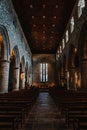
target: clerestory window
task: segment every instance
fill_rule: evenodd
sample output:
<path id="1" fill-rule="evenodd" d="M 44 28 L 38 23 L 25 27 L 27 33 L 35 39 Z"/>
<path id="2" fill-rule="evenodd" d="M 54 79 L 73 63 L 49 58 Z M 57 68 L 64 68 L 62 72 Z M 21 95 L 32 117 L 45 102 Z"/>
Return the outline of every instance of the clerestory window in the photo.
<path id="1" fill-rule="evenodd" d="M 72 17 L 70 21 L 70 32 L 72 33 L 74 29 L 74 17 Z"/>
<path id="2" fill-rule="evenodd" d="M 68 42 L 69 38 L 69 33 L 67 29 L 65 36 L 66 34 L 66 44 Z"/>
<path id="3" fill-rule="evenodd" d="M 65 47 L 65 42 L 63 38 L 62 40 L 62 49 L 66 48 Z"/>
<path id="4" fill-rule="evenodd" d="M 82 12 L 85 6 L 85 0 L 79 0 L 78 5 L 78 19 L 82 14 Z"/>

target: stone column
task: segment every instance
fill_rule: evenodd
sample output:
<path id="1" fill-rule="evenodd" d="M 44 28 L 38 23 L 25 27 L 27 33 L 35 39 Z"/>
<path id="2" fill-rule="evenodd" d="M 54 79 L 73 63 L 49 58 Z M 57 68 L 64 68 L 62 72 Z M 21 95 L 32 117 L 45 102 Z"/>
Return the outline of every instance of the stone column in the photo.
<path id="1" fill-rule="evenodd" d="M 14 68 L 14 74 L 13 87 L 13 91 L 19 90 L 19 70 L 21 69 L 17 68 Z"/>
<path id="2" fill-rule="evenodd" d="M 69 90 L 69 71 L 67 70 L 65 70 L 65 79 L 66 89 Z"/>
<path id="3" fill-rule="evenodd" d="M 60 76 L 61 86 L 64 87 L 64 79 L 65 81 L 64 77 L 65 79 L 64 75 L 65 77 L 64 73 L 64 69 L 62 67 L 60 74 Z"/>
<path id="4" fill-rule="evenodd" d="M 75 78 L 75 74 L 76 70 L 75 67 L 71 67 L 73 68 L 70 68 L 70 79 L 69 77 L 70 81 L 70 88 L 71 90 L 75 90 L 76 89 Z"/>
<path id="5" fill-rule="evenodd" d="M 87 89 L 87 59 L 83 59 L 82 61 L 81 59 L 81 89 L 84 89 L 82 90 Z"/>
<path id="6" fill-rule="evenodd" d="M 1 60 L 0 63 L 0 93 L 7 93 L 8 91 L 8 84 L 9 70 L 9 61 L 5 60 Z"/>
<path id="7" fill-rule="evenodd" d="M 25 72 L 21 72 L 20 77 L 20 89 L 25 89 Z"/>
<path id="8" fill-rule="evenodd" d="M 58 71 L 57 79 L 58 83 L 58 86 L 61 86 L 60 76 L 60 72 Z"/>

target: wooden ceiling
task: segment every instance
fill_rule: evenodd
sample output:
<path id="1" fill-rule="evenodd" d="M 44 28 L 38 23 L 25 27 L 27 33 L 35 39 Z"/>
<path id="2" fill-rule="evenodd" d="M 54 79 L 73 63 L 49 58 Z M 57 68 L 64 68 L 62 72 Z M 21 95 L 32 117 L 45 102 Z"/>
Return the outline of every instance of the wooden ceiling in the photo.
<path id="1" fill-rule="evenodd" d="M 33 53 L 56 53 L 57 48 L 62 38 L 64 32 L 71 13 L 76 0 L 12 0 L 13 2 L 14 7 L 19 18 L 19 20 L 21 24 L 23 30 L 29 45 L 32 52 Z"/>

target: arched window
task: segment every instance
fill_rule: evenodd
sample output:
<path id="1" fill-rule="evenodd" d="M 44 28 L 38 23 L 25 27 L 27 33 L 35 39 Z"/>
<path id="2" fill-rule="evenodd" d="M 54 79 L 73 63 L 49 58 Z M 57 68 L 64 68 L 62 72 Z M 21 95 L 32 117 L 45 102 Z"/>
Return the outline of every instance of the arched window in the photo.
<path id="1" fill-rule="evenodd" d="M 72 33 L 74 29 L 74 17 L 72 17 L 70 21 L 70 32 Z"/>
<path id="2" fill-rule="evenodd" d="M 67 29 L 65 36 L 66 34 L 66 44 L 68 42 L 69 38 L 69 33 Z"/>
<path id="3" fill-rule="evenodd" d="M 63 38 L 62 40 L 62 49 L 66 48 L 65 47 L 65 42 Z"/>
<path id="4" fill-rule="evenodd" d="M 85 6 L 85 0 L 79 0 L 78 3 L 78 18 L 82 15 L 82 11 Z"/>
<path id="5" fill-rule="evenodd" d="M 48 63 L 40 63 L 40 82 L 47 82 L 48 80 Z"/>

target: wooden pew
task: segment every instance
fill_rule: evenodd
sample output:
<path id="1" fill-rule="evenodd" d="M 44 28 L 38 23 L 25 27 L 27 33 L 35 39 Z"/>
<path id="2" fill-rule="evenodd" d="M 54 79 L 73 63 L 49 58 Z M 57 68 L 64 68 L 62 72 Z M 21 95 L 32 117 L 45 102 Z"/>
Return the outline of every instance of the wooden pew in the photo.
<path id="1" fill-rule="evenodd" d="M 0 129 L 1 129 L 7 126 L 9 129 L 11 126 L 11 130 L 15 130 L 14 129 L 16 130 L 17 127 L 17 130 L 19 126 L 21 123 L 21 127 L 24 122 L 25 124 L 25 118 L 27 118 L 28 114 L 32 107 L 35 102 L 36 99 L 38 95 L 38 90 L 37 90 L 33 88 L 33 89 L 28 90 L 24 90 L 12 92 L 4 94 L 0 94 L 0 116 L 4 118 L 3 120 L 3 124 L 1 121 L 2 127 L 0 124 Z M 10 118 L 14 119 L 17 118 L 17 126 L 16 128 L 16 123 L 13 125 L 12 119 L 10 123 Z M 5 116 L 6 118 L 9 117 L 9 120 L 5 120 Z"/>
<path id="2" fill-rule="evenodd" d="M 0 106 L 0 112 L 1 114 L 2 112 L 1 116 L 2 114 L 5 115 L 5 114 L 2 113 L 4 113 L 8 113 L 9 117 L 11 115 L 18 117 L 18 121 L 21 123 L 21 127 L 25 120 L 25 115 L 24 108 L 13 106 L 8 105 L 6 106 Z"/>
<path id="3" fill-rule="evenodd" d="M 84 130 L 82 129 L 87 130 L 87 113 L 86 115 L 84 114 L 82 115 L 76 116 L 73 120 L 73 129 L 76 130 Z"/>
<path id="4" fill-rule="evenodd" d="M 3 115 L 4 114 L 0 115 L 0 129 L 5 128 L 3 129 L 8 129 L 9 127 L 9 130 L 11 129 L 12 130 L 18 130 L 18 126 L 17 122 L 18 124 L 17 119 L 15 116 L 11 115 L 5 115 L 7 114 Z"/>
<path id="5" fill-rule="evenodd" d="M 77 129 L 80 130 L 80 126 L 82 128 L 86 127 L 87 130 L 87 118 L 86 120 L 87 112 L 87 92 L 82 92 L 68 91 L 64 90 L 64 91 L 61 90 L 57 91 L 57 89 L 53 89 L 52 91 L 52 88 L 50 93 L 55 102 L 55 103 L 58 107 L 58 109 L 62 112 L 60 113 L 64 115 L 65 113 L 66 124 L 68 128 L 71 123 L 73 126 L 73 128 L 77 130 Z M 77 120 L 76 122 L 73 120 Z M 75 125 L 78 127 L 74 127 Z"/>
<path id="6" fill-rule="evenodd" d="M 73 120 L 77 118 L 75 117 L 81 117 L 79 116 L 83 115 L 87 116 L 87 106 L 79 106 L 81 105 L 78 106 L 68 107 L 65 112 L 65 116 L 67 128 L 68 126 L 69 128 L 70 124 L 73 124 Z"/>

